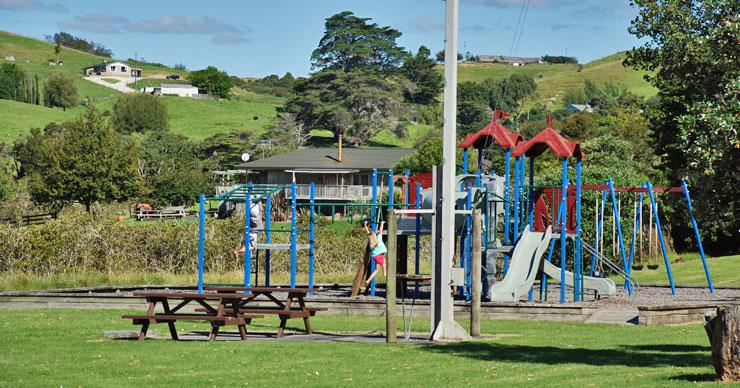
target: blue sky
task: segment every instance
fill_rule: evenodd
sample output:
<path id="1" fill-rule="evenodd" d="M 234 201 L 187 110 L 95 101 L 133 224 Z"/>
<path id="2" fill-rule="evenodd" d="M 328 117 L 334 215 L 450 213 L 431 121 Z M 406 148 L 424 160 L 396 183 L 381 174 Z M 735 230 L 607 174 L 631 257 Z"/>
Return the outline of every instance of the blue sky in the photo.
<path id="1" fill-rule="evenodd" d="M 379 24 L 392 26 L 403 32 L 399 44 L 414 51 L 421 45 L 426 45 L 435 53 L 443 48 L 444 4 L 443 0 L 332 0 L 154 1 L 130 0 L 120 1 L 98 0 L 0 0 L 0 29 L 38 38 L 62 30 L 103 44 L 113 50 L 115 57 L 125 59 L 137 55 L 147 60 L 167 64 L 184 63 L 190 70 L 214 65 L 238 76 L 261 76 L 291 72 L 299 76 L 310 72 L 310 55 L 323 34 L 325 18 L 347 9 L 362 17 L 369 17 Z M 625 30 L 636 13 L 626 0 L 460 0 L 460 49 L 476 54 L 512 54 L 522 56 L 541 56 L 547 54 L 575 56 L 583 63 L 638 45 L 638 41 Z M 522 34 L 517 46 L 513 39 L 523 2 L 528 2 Z"/>

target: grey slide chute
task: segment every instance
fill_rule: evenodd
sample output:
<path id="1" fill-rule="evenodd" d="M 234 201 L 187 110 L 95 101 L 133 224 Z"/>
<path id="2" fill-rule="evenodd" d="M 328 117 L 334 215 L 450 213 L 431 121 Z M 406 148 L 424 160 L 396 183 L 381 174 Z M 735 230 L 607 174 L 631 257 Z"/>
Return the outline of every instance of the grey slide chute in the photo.
<path id="1" fill-rule="evenodd" d="M 603 296 L 612 296 L 617 293 L 616 284 L 612 279 L 606 278 L 600 278 L 587 276 L 583 276 L 583 290 L 594 290 Z M 560 268 L 545 260 L 543 264 L 543 272 L 557 282 L 560 282 Z M 565 271 L 566 286 L 573 287 L 573 273 L 569 271 Z"/>
<path id="2" fill-rule="evenodd" d="M 552 229 L 551 225 L 545 232 L 530 232 L 528 224 L 514 248 L 507 273 L 503 280 L 491 286 L 489 294 L 491 301 L 500 302 L 516 302 L 527 295 L 533 285 L 540 268 L 548 276 L 556 282 L 560 282 L 560 268 L 542 258 L 547 250 L 552 238 Z M 615 283 L 612 279 L 583 276 L 583 290 L 596 290 L 601 296 L 613 296 L 617 292 Z M 573 287 L 573 274 L 570 270 L 565 272 L 566 286 Z"/>
<path id="3" fill-rule="evenodd" d="M 540 266 L 541 259 L 547 249 L 552 236 L 552 228 L 550 227 L 544 232 L 531 232 L 529 226 L 526 226 L 521 236 L 513 251 L 509 266 L 508 272 L 502 281 L 494 284 L 490 287 L 489 296 L 492 301 L 503 301 L 516 302 L 529 292 L 534 282 Z"/>

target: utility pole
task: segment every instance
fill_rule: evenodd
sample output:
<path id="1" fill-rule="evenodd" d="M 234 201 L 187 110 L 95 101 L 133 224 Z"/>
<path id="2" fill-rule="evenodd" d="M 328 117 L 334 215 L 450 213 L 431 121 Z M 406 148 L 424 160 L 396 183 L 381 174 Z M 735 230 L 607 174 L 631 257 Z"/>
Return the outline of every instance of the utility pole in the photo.
<path id="1" fill-rule="evenodd" d="M 445 0 L 445 60 L 444 64 L 445 74 L 444 101 L 443 156 L 442 176 L 436 181 L 437 185 L 441 185 L 441 214 L 436 214 L 436 217 L 441 217 L 441 244 L 437 243 L 436 249 L 440 249 L 441 258 L 439 272 L 439 279 L 433 277 L 433 292 L 440 296 L 432 301 L 436 305 L 431 311 L 439 311 L 439 316 L 432 319 L 437 324 L 431 337 L 435 340 L 461 340 L 470 338 L 466 331 L 453 318 L 453 300 L 451 292 L 451 276 L 453 259 L 455 252 L 455 204 L 456 188 L 454 183 L 456 176 L 456 127 L 457 69 L 459 0 Z"/>

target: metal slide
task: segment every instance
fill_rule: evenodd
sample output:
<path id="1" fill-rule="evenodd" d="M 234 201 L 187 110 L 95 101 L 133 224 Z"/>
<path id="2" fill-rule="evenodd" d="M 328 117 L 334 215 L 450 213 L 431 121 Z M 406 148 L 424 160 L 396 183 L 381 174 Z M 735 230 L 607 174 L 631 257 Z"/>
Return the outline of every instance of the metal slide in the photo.
<path id="1" fill-rule="evenodd" d="M 600 278 L 587 276 L 583 275 L 583 290 L 595 290 L 602 296 L 612 296 L 617 293 L 616 286 L 613 280 L 606 278 Z M 543 272 L 555 281 L 559 283 L 561 274 L 560 272 L 560 268 L 545 260 L 543 264 Z M 573 280 L 574 274 L 570 271 L 565 271 L 566 286 L 573 287 Z"/>
<path id="2" fill-rule="evenodd" d="M 508 272 L 502 281 L 492 285 L 489 294 L 491 301 L 506 302 L 516 302 L 527 294 L 532 287 L 539 269 L 542 258 L 548 248 L 552 235 L 552 228 L 550 227 L 544 232 L 531 232 L 529 226 L 526 226 L 518 242 L 514 248 L 510 262 Z"/>

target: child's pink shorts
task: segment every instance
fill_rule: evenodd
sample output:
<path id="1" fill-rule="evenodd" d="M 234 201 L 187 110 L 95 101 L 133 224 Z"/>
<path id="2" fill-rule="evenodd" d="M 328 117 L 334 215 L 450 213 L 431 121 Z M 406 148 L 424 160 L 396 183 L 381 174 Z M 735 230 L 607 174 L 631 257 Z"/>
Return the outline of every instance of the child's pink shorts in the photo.
<path id="1" fill-rule="evenodd" d="M 374 262 L 378 265 L 383 265 L 385 260 L 384 259 L 384 255 L 382 254 L 374 256 L 373 257 Z"/>

